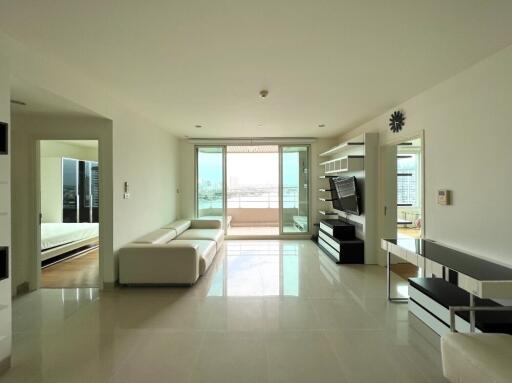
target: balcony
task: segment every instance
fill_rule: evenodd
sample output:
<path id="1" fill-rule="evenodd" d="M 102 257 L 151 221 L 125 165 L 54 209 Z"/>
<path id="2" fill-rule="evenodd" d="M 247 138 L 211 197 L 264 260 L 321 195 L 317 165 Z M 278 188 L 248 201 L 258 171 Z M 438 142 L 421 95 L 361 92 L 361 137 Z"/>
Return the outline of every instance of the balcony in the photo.
<path id="1" fill-rule="evenodd" d="M 227 199 L 227 219 L 228 227 L 227 234 L 244 236 L 257 235 L 279 235 L 279 197 L 278 188 L 264 186 L 260 187 L 238 188 L 228 188 Z M 283 231 L 287 233 L 300 232 L 308 232 L 307 219 L 303 218 L 308 214 L 300 214 L 300 207 L 307 211 L 307 202 L 301 205 L 299 201 L 299 192 L 297 187 L 284 187 L 283 192 Z M 200 200 L 199 216 L 222 216 L 222 198 L 215 198 L 216 193 L 210 194 L 214 196 L 210 199 L 206 198 Z M 204 196 L 209 194 L 202 192 Z"/>

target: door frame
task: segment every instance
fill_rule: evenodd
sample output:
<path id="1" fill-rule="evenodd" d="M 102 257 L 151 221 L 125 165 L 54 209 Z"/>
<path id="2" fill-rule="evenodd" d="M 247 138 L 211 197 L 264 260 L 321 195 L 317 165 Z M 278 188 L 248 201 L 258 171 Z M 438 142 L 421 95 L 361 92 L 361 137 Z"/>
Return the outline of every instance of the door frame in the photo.
<path id="1" fill-rule="evenodd" d="M 28 177 L 32 181 L 28 187 L 17 182 L 13 182 L 13 192 L 24 186 L 28 192 L 23 194 L 13 206 L 13 210 L 24 224 L 18 233 L 25 231 L 29 233 L 28 238 L 21 235 L 14 236 L 14 245 L 23 249 L 28 254 L 23 259 L 26 263 L 18 263 L 17 272 L 20 276 L 15 279 L 16 284 L 13 288 L 15 294 L 41 289 L 41 265 L 40 256 L 41 246 L 39 216 L 41 210 L 40 179 L 40 141 L 53 140 L 98 140 L 98 161 L 102 167 L 100 174 L 100 183 L 99 242 L 100 246 L 99 259 L 99 288 L 113 287 L 117 278 L 117 269 L 114 251 L 113 234 L 114 230 L 113 223 L 113 121 L 105 118 L 83 118 L 71 116 L 59 117 L 42 120 L 36 117 L 27 117 L 24 122 L 23 130 L 17 130 L 13 137 L 14 141 L 13 146 L 16 150 L 15 161 L 20 162 L 22 157 L 27 164 L 19 164 L 28 170 Z"/>
<path id="2" fill-rule="evenodd" d="M 425 213 L 426 211 L 425 204 L 426 206 L 425 191 L 425 152 L 425 130 L 420 131 L 415 133 L 408 136 L 401 137 L 391 141 L 385 143 L 383 146 L 395 145 L 395 146 L 402 142 L 409 141 L 416 139 L 421 139 L 421 156 L 420 160 L 421 182 L 420 192 L 421 204 L 421 213 L 422 217 L 421 228 L 421 238 L 425 238 L 426 228 L 426 223 L 427 221 Z"/>

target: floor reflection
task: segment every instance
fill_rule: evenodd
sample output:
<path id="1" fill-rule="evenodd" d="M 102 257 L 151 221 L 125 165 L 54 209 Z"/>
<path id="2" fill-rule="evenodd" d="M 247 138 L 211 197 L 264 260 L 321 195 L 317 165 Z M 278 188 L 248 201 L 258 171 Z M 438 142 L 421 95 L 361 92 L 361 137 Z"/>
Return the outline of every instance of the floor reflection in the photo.
<path id="1" fill-rule="evenodd" d="M 250 297 L 269 296 L 299 296 L 300 273 L 299 252 L 299 245 L 295 243 L 271 242 L 266 241 L 259 244 L 254 243 L 232 242 L 226 243 L 226 255 L 214 274 L 208 296 Z"/>

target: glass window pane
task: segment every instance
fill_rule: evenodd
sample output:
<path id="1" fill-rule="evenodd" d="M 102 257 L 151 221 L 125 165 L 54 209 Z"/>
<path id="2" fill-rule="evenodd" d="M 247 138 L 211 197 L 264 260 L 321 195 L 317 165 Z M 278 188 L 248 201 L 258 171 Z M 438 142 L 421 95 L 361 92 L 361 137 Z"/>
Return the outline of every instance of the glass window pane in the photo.
<path id="1" fill-rule="evenodd" d="M 309 147 L 307 146 L 298 146 L 290 147 L 284 146 L 282 150 L 282 229 L 284 233 L 303 233 L 309 231 Z"/>
<path id="2" fill-rule="evenodd" d="M 197 209 L 197 217 L 217 218 L 222 219 L 224 210 L 223 203 L 223 147 L 201 147 L 197 149 L 197 199 L 196 203 Z"/>
<path id="3" fill-rule="evenodd" d="M 78 166 L 77 168 L 78 161 L 70 159 L 63 159 L 62 162 L 63 191 L 62 189 L 63 201 L 63 222 L 67 223 L 76 222 L 78 217 L 77 213 L 78 209 L 77 202 L 77 186 Z"/>

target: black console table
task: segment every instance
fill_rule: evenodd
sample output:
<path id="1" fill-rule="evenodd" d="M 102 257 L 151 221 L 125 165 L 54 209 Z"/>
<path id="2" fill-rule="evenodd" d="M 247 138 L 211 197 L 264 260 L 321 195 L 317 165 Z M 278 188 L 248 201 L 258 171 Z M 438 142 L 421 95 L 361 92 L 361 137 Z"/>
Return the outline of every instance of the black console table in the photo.
<path id="1" fill-rule="evenodd" d="M 463 290 L 468 293 L 470 307 L 475 307 L 475 298 L 486 299 L 512 299 L 512 269 L 491 262 L 443 245 L 432 240 L 408 238 L 386 239 L 381 241 L 381 246 L 387 253 L 387 296 L 390 301 L 408 302 L 408 298 L 396 298 L 391 296 L 390 275 L 391 255 L 394 255 L 421 268 L 424 277 L 440 278 Z M 475 331 L 475 311 L 469 311 L 470 331 Z"/>
<path id="2" fill-rule="evenodd" d="M 364 263 L 364 243 L 365 242 L 355 237 L 355 226 L 340 220 L 330 219 L 320 220 L 320 224 L 318 240 L 318 245 L 324 252 L 327 255 L 337 263 L 344 263 L 348 264 L 352 263 Z"/>

